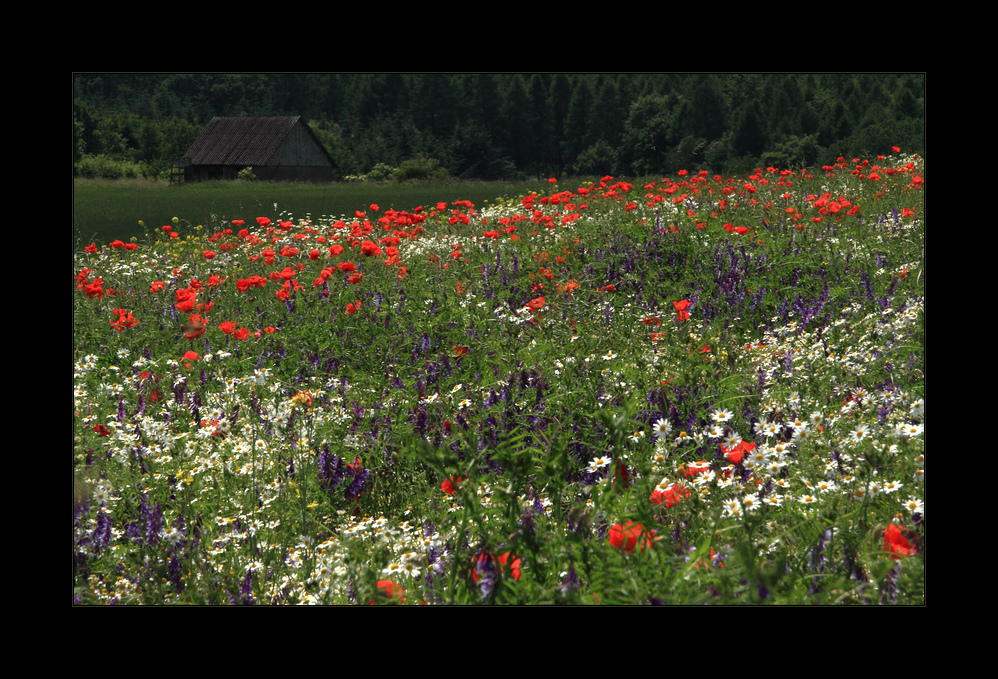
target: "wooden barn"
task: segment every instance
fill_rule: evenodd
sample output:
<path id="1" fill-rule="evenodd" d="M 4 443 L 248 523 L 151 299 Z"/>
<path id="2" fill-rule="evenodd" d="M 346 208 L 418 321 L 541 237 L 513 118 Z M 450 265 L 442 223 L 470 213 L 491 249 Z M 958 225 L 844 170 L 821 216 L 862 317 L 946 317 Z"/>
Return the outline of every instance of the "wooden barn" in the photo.
<path id="1" fill-rule="evenodd" d="M 206 127 L 181 160 L 179 164 L 186 182 L 216 179 L 235 179 L 241 170 L 251 166 L 254 175 L 260 180 L 328 182 L 334 179 L 334 161 L 301 116 L 284 116 L 262 117 L 241 116 L 237 117 L 215 117 Z"/>

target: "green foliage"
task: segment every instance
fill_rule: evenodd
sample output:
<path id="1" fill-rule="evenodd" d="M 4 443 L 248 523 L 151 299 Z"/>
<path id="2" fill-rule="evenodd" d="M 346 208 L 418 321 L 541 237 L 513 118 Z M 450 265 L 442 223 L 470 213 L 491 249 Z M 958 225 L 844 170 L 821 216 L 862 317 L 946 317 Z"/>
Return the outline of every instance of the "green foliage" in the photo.
<path id="1" fill-rule="evenodd" d="M 789 168 L 808 167 L 814 167 L 822 151 L 817 143 L 817 135 L 810 135 L 802 138 L 792 136 L 785 138 L 777 144 L 773 150 L 763 153 L 760 158 L 760 164 L 769 167 Z"/>
<path id="2" fill-rule="evenodd" d="M 423 181 L 442 181 L 449 178 L 446 168 L 442 167 L 439 161 L 424 154 L 402 162 L 392 174 L 392 179 L 400 182 Z"/>
<path id="3" fill-rule="evenodd" d="M 140 164 L 125 160 L 115 160 L 109 156 L 102 154 L 97 155 L 84 155 L 74 166 L 74 175 L 86 179 L 115 179 L 136 178 L 145 176 L 145 168 Z"/>
<path id="4" fill-rule="evenodd" d="M 600 140 L 580 153 L 576 162 L 573 166 L 573 171 L 578 175 L 597 175 L 616 174 L 618 165 L 617 151 L 605 141 Z"/>
<path id="5" fill-rule="evenodd" d="M 924 154 L 924 74 L 496 74 L 78 74 L 74 80 L 73 164 L 86 154 L 145 162 L 157 175 L 183 154 L 208 120 L 217 115 L 304 115 L 337 166 L 337 178 L 362 176 L 363 170 L 383 164 L 397 169 L 406 160 L 433 157 L 450 176 L 483 180 L 538 176 L 563 176 L 582 168 L 616 165 L 636 174 L 668 174 L 694 167 L 719 172 L 738 157 L 759 168 L 764 152 L 795 163 L 800 158 L 866 157 L 897 145 L 912 153 Z M 814 136 L 817 149 L 802 153 L 785 145 Z M 425 167 L 413 169 L 424 180 Z"/>

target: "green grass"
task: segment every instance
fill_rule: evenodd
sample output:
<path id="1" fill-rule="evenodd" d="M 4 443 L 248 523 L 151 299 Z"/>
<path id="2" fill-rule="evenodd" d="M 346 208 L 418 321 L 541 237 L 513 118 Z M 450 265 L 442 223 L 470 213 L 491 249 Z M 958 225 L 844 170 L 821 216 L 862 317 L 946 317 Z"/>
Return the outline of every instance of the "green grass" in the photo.
<path id="1" fill-rule="evenodd" d="M 898 155 L 867 166 L 843 165 L 810 174 L 771 169 L 738 178 L 680 176 L 633 184 L 612 177 L 593 185 L 544 183 L 530 199 L 521 194 L 462 204 L 467 186 L 403 205 L 406 196 L 363 194 L 364 216 L 342 221 L 304 203 L 279 217 L 246 209 L 202 222 L 194 206 L 164 219 L 136 210 L 137 219 L 187 230 L 175 240 L 162 231 L 79 250 L 74 266 L 74 601 L 86 604 L 399 603 L 462 604 L 924 604 L 924 216 L 921 159 Z M 192 198 L 211 196 L 211 187 L 184 187 Z M 901 534 L 885 547 L 885 530 L 893 524 Z M 235 201 L 233 185 L 215 194 Z"/>
<path id="2" fill-rule="evenodd" d="M 518 183 L 500 182 L 467 182 L 443 184 L 355 183 L 312 184 L 302 183 L 218 181 L 172 185 L 164 181 L 136 180 L 94 180 L 74 179 L 74 243 L 109 242 L 144 235 L 138 222 L 142 221 L 153 228 L 170 223 L 175 216 L 193 225 L 264 216 L 277 220 L 282 214 L 296 218 L 351 215 L 375 202 L 383 209 L 411 210 L 420 205 L 430 206 L 439 201 L 471 200 L 476 206 L 503 196 L 515 196 L 541 187 L 540 181 Z"/>

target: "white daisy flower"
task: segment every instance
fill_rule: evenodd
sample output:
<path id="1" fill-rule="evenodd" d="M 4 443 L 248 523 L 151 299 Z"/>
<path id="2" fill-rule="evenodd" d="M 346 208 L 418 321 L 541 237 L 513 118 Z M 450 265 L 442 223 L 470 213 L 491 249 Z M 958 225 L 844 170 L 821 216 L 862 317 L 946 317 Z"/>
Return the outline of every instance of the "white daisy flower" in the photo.
<path id="1" fill-rule="evenodd" d="M 663 441 L 671 434 L 672 426 L 670 422 L 663 418 L 660 419 L 654 424 L 653 429 L 655 435 L 658 439 Z"/>

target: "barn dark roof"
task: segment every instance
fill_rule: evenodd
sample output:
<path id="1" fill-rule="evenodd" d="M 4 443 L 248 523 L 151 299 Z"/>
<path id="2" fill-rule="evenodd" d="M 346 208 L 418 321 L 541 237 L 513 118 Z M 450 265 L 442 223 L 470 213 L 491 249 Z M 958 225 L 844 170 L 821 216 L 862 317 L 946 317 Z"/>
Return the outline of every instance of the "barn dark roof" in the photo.
<path id="1" fill-rule="evenodd" d="M 323 155 L 333 164 L 332 160 L 306 123 L 298 116 L 259 117 L 242 116 L 238 117 L 214 117 L 184 156 L 184 164 L 201 165 L 266 166 L 296 125 L 300 125 L 315 142 Z"/>

